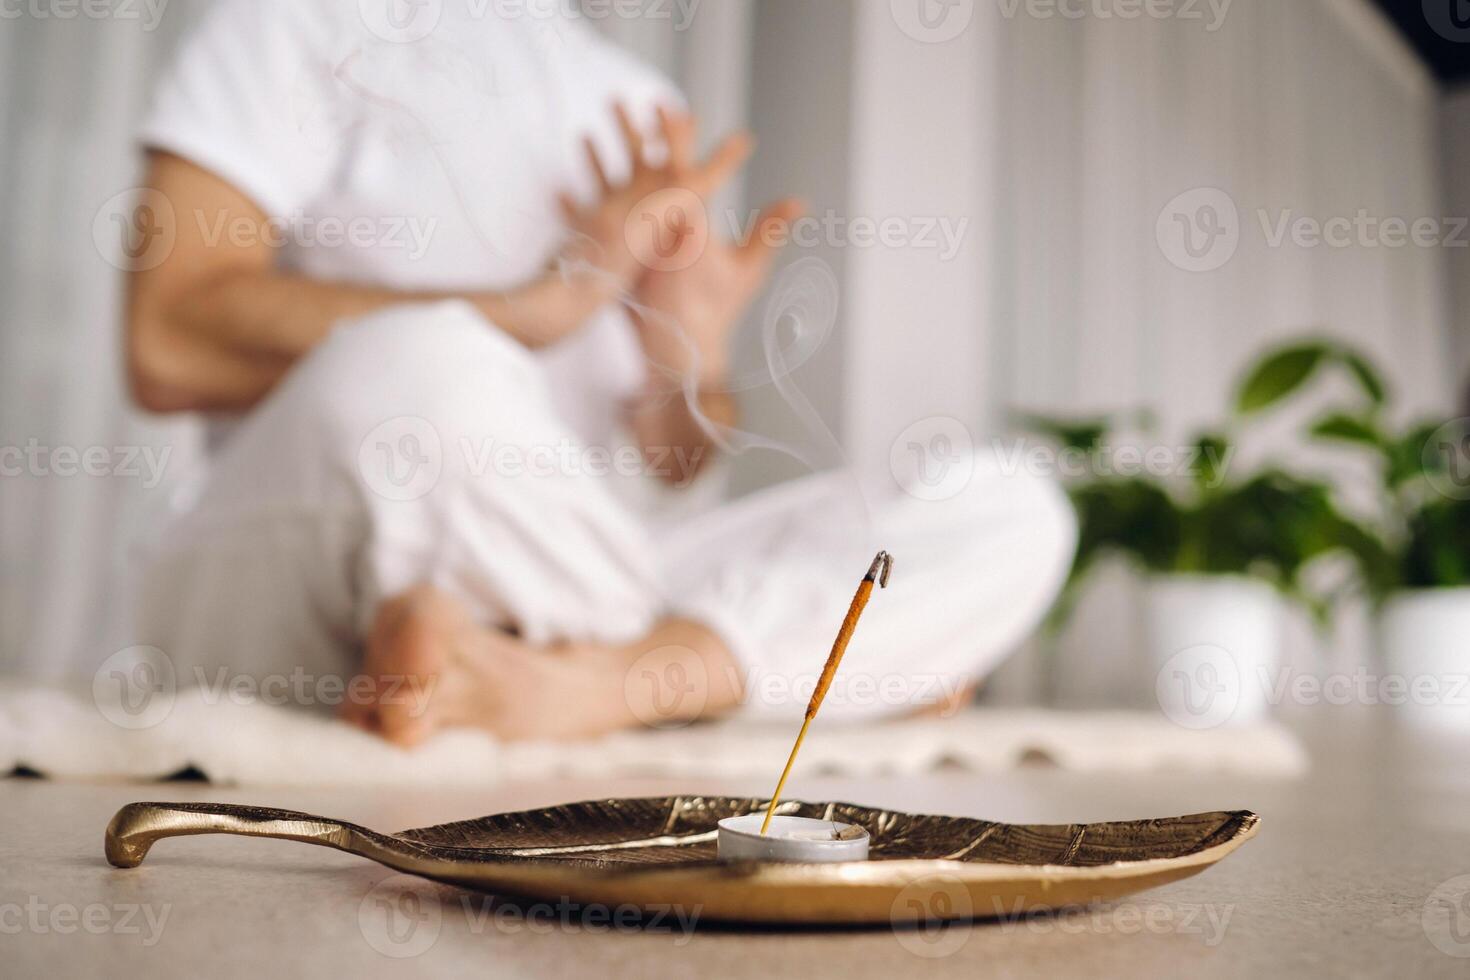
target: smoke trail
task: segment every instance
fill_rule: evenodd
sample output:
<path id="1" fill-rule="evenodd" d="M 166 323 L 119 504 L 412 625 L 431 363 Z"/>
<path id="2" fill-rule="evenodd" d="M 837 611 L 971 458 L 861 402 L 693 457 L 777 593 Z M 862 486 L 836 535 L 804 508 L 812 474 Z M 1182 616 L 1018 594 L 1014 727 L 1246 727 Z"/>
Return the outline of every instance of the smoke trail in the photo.
<path id="1" fill-rule="evenodd" d="M 639 304 L 624 293 L 622 303 L 656 328 L 672 332 L 688 353 L 691 368 L 677 379 L 687 410 L 711 442 L 732 458 L 757 450 L 776 452 L 795 460 L 814 474 L 826 474 L 831 504 L 827 521 L 811 529 L 812 536 L 849 540 L 862 537 L 856 531 L 871 529 L 871 519 L 863 489 L 841 443 L 793 379 L 793 372 L 819 351 L 835 330 L 840 300 L 840 286 L 830 268 L 817 257 L 803 257 L 782 270 L 770 285 L 761 320 L 761 345 L 764 367 L 740 374 L 721 389 L 732 393 L 772 385 L 805 431 L 808 447 L 745 429 L 722 425 L 707 417 L 699 406 L 699 353 L 679 323 L 667 315 Z M 867 544 L 857 541 L 855 550 L 867 550 Z"/>

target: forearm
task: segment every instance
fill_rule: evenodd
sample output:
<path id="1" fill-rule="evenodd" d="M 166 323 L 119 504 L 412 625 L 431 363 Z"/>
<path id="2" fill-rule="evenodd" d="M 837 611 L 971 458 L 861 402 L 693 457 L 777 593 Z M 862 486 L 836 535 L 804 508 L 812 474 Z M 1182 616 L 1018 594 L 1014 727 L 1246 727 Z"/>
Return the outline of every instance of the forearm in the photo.
<path id="1" fill-rule="evenodd" d="M 219 275 L 184 293 L 170 312 L 182 327 L 224 346 L 257 355 L 282 357 L 292 361 L 313 348 L 336 323 L 392 305 L 458 298 L 470 302 L 495 325 L 531 349 L 560 341 L 612 297 L 592 278 L 575 281 L 550 275 L 508 292 L 466 292 L 406 291 L 313 279 L 269 271 Z"/>
<path id="2" fill-rule="evenodd" d="M 693 411 L 684 390 L 646 391 L 629 408 L 630 427 L 650 467 L 655 467 L 655 474 L 669 484 L 682 487 L 692 481 L 717 453 L 718 447 L 709 432 L 710 426 L 733 427 L 738 421 L 738 404 L 733 395 L 722 390 L 706 388 L 697 394 Z"/>
<path id="3" fill-rule="evenodd" d="M 133 374 L 148 389 L 139 396 L 146 406 L 160 411 L 246 409 L 265 396 L 294 362 L 319 344 L 335 324 L 395 304 L 462 298 L 476 306 L 490 322 L 529 347 L 545 346 L 570 334 L 606 300 L 603 287 L 591 279 L 576 284 L 548 276 L 513 292 L 459 294 L 403 291 L 315 280 L 270 270 L 231 270 L 203 278 L 164 302 L 144 291 L 135 296 L 131 313 Z"/>
<path id="4" fill-rule="evenodd" d="M 320 282 L 267 270 L 225 270 L 193 280 L 170 294 L 146 280 L 135 284 L 129 311 L 131 373 L 142 402 L 154 411 L 247 409 L 263 397 L 298 358 L 314 347 L 338 320 L 367 313 L 400 298 L 389 291 Z"/>

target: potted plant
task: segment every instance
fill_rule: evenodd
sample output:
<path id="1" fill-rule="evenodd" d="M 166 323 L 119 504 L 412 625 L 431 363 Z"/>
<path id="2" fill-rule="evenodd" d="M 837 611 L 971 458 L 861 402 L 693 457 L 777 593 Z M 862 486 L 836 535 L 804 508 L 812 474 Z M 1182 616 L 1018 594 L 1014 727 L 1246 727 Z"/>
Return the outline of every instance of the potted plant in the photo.
<path id="1" fill-rule="evenodd" d="M 1105 556 L 1121 556 L 1147 575 L 1144 620 L 1159 704 L 1170 717 L 1191 728 L 1256 721 L 1269 711 L 1270 674 L 1280 665 L 1284 601 L 1300 603 L 1324 621 L 1332 600 L 1306 587 L 1303 573 L 1316 559 L 1335 551 L 1369 552 L 1378 540 L 1338 510 L 1329 484 L 1271 465 L 1243 478 L 1229 472 L 1238 428 L 1297 389 L 1306 379 L 1298 359 L 1274 354 L 1253 367 L 1238 390 L 1234 415 L 1224 430 L 1199 435 L 1172 474 L 1154 472 L 1120 475 L 1116 466 L 1085 466 L 1086 475 L 1069 481 L 1068 492 L 1079 515 L 1079 542 L 1069 582 L 1052 620 L 1054 628 L 1065 620 L 1088 573 Z M 1026 425 L 1060 445 L 1061 451 L 1097 460 L 1111 454 L 1112 420 L 1063 421 L 1030 415 Z"/>
<path id="2" fill-rule="evenodd" d="M 1401 680 L 1395 698 L 1411 724 L 1470 731 L 1470 424 L 1470 420 L 1429 421 L 1398 431 L 1384 420 L 1385 386 L 1366 360 L 1332 343 L 1311 343 L 1284 349 L 1267 360 L 1286 383 L 1271 401 L 1279 401 L 1333 365 L 1346 365 L 1368 397 L 1355 405 L 1329 411 L 1311 425 L 1315 439 L 1368 452 L 1375 461 L 1381 488 L 1382 512 L 1375 525 L 1350 527 L 1342 543 L 1356 558 L 1361 583 L 1377 609 L 1378 637 L 1382 657 L 1390 672 Z"/>

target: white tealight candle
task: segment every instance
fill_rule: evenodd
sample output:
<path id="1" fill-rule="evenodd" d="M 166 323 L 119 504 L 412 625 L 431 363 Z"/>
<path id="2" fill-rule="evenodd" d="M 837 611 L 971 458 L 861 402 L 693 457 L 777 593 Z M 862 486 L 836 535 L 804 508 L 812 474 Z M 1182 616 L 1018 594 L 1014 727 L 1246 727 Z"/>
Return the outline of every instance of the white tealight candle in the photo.
<path id="1" fill-rule="evenodd" d="M 746 860 L 795 863 L 817 863 L 867 860 L 870 840 L 868 832 L 860 826 L 827 820 L 790 816 L 774 816 L 766 834 L 760 833 L 765 814 L 756 813 L 720 820 L 718 827 L 718 856 L 722 861 L 742 861 Z"/>

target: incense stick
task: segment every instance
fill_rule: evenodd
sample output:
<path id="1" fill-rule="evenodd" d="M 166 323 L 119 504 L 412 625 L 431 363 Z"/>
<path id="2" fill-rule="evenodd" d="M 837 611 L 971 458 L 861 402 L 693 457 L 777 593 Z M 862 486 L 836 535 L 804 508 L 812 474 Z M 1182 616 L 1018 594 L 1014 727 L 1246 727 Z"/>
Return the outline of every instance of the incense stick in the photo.
<path id="1" fill-rule="evenodd" d="M 847 612 L 806 711 L 804 719 L 789 757 L 769 804 L 760 834 L 766 834 L 784 788 L 811 722 L 815 718 L 830 687 L 861 615 L 871 595 L 875 582 L 886 589 L 894 560 L 886 551 L 880 551 L 860 584 Z"/>

